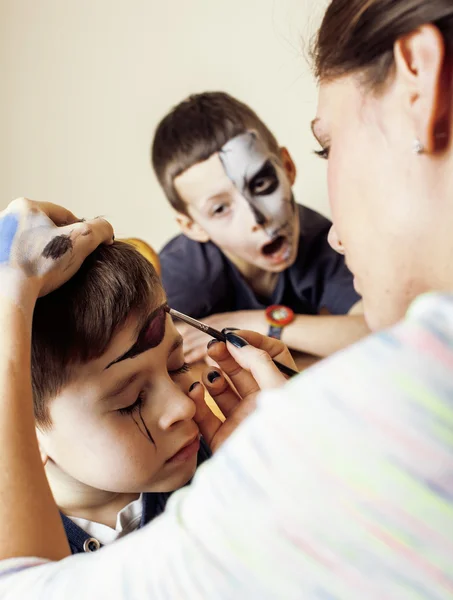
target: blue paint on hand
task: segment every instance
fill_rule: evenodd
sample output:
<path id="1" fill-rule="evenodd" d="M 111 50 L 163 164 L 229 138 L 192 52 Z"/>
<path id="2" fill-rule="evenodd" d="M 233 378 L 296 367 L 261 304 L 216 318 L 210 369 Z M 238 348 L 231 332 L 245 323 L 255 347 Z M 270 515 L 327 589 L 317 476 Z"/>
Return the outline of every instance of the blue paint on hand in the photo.
<path id="1" fill-rule="evenodd" d="M 7 263 L 10 259 L 11 250 L 19 225 L 19 218 L 13 214 L 6 214 L 4 217 L 0 218 L 0 264 Z"/>

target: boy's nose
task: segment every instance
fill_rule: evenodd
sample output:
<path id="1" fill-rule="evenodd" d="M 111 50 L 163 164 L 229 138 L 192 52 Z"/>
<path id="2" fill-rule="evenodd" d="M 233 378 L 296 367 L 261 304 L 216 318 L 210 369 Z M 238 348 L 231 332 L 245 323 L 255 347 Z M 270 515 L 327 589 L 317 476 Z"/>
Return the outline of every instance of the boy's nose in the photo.
<path id="1" fill-rule="evenodd" d="M 196 408 L 195 403 L 183 392 L 177 387 L 165 402 L 165 407 L 159 420 L 159 425 L 162 430 L 168 430 L 178 423 L 184 421 L 192 420 L 195 416 Z"/>
<path id="2" fill-rule="evenodd" d="M 268 220 L 264 213 L 262 212 L 256 207 L 250 204 L 249 205 L 253 220 L 252 229 L 252 233 L 262 228 L 266 225 Z"/>
<path id="3" fill-rule="evenodd" d="M 342 255 L 346 254 L 345 253 L 345 250 L 341 241 L 339 238 L 334 225 L 332 225 L 329 231 L 328 236 L 328 241 L 331 247 L 338 253 Z"/>

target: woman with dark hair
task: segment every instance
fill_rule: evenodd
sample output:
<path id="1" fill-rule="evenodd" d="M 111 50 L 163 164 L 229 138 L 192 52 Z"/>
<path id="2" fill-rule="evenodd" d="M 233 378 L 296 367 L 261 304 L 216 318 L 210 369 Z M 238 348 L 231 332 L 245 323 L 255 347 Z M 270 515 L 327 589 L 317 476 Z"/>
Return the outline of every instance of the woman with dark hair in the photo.
<path id="1" fill-rule="evenodd" d="M 328 165 L 329 192 L 334 225 L 330 233 L 331 244 L 346 257 L 364 301 L 367 324 L 378 333 L 299 376 L 283 388 L 263 393 L 256 410 L 198 473 L 190 488 L 175 493 L 164 515 L 125 540 L 96 554 L 56 561 L 50 552 L 32 559 L 16 558 L 32 554 L 37 539 L 26 539 L 12 504 L 11 519 L 18 523 L 16 536 L 2 536 L 0 582 L 1 598 L 81 598 L 81 589 L 97 598 L 236 599 L 452 600 L 453 588 L 453 234 L 453 1 L 447 0 L 331 0 L 313 48 L 316 75 L 320 84 L 319 108 L 312 127 Z M 275 387 L 271 361 L 250 345 L 230 350 L 236 361 L 264 387 Z M 62 547 L 54 512 L 41 485 L 27 507 Z M 18 507 L 22 500 L 12 476 L 1 462 L 0 489 L 15 494 Z M 10 430 L 17 423 L 12 440 L 2 437 L 3 446 L 20 439 L 22 412 L 8 411 Z M 24 399 L 8 384 L 5 367 L 0 382 L 9 407 Z M 25 456 L 14 456 L 24 482 L 38 466 Z M 15 298 L 13 276 L 0 313 L 13 314 L 10 298 Z M 12 335 L 8 318 L 2 319 L 3 337 Z M 23 330 L 14 347 L 20 349 Z M 0 245 L 0 259 L 7 254 Z"/>

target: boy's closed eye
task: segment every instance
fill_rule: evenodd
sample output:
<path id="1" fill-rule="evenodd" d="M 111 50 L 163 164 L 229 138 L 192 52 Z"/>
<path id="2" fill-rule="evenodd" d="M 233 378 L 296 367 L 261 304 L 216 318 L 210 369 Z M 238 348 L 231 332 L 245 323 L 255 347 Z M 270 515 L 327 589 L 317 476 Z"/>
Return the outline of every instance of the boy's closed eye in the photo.
<path id="1" fill-rule="evenodd" d="M 134 383 L 138 380 L 141 375 L 141 371 L 137 371 L 131 374 L 130 374 L 119 381 L 107 391 L 103 398 L 105 400 L 111 401 L 123 395 L 130 387 Z M 182 353 L 183 339 L 181 335 L 177 334 L 174 339 L 168 352 L 167 360 L 171 362 L 174 361 L 179 361 L 183 360 Z M 185 368 L 185 362 L 182 366 L 173 370 L 169 368 L 169 373 L 178 374 L 181 370 Z M 177 353 L 178 349 L 180 353 Z"/>
<path id="2" fill-rule="evenodd" d="M 122 415 L 129 415 L 140 409 L 144 404 L 146 398 L 146 394 L 145 390 L 141 390 L 139 394 L 133 403 L 115 410 Z M 173 370 L 169 370 L 168 372 L 171 377 L 175 377 L 189 371 L 191 367 L 190 365 L 184 362 L 180 368 Z"/>

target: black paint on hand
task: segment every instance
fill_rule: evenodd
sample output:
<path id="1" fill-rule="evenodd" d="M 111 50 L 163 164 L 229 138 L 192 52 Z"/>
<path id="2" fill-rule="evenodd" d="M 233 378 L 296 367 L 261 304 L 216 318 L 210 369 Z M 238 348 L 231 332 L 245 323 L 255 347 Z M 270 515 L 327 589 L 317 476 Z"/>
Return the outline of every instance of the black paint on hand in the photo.
<path id="1" fill-rule="evenodd" d="M 69 251 L 73 249 L 73 243 L 71 239 L 68 235 L 59 235 L 51 240 L 46 246 L 41 254 L 45 258 L 52 258 L 54 261 L 60 258 Z"/>

